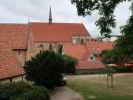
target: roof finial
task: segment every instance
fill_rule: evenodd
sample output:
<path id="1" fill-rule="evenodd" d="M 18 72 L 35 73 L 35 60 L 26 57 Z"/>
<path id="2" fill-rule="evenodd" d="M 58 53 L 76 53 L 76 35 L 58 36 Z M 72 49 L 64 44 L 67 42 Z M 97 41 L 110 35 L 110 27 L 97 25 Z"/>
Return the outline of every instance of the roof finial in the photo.
<path id="1" fill-rule="evenodd" d="M 50 5 L 49 16 L 49 24 L 52 24 L 52 12 L 51 7 Z"/>

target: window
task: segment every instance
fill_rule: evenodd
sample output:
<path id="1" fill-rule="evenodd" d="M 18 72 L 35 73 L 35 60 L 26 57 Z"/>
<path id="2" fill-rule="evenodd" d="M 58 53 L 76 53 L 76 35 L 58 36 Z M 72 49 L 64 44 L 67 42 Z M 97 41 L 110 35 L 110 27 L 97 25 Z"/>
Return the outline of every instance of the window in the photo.
<path id="1" fill-rule="evenodd" d="M 91 54 L 89 58 L 89 60 L 94 61 L 96 60 L 96 58 L 94 54 Z"/>
<path id="2" fill-rule="evenodd" d="M 81 42 L 80 37 L 77 36 L 72 38 L 73 44 L 80 43 Z"/>

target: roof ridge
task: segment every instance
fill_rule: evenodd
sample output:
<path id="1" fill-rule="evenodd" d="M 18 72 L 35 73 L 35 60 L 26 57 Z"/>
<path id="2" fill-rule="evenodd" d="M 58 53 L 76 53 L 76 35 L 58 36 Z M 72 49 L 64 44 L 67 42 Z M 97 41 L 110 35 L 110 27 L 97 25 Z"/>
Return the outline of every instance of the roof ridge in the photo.
<path id="1" fill-rule="evenodd" d="M 78 24 L 83 25 L 83 23 L 78 23 L 74 22 L 76 23 L 71 22 L 67 23 L 68 22 L 54 22 L 51 24 L 49 25 L 56 24 Z M 47 22 L 30 22 L 30 24 L 50 24 Z"/>

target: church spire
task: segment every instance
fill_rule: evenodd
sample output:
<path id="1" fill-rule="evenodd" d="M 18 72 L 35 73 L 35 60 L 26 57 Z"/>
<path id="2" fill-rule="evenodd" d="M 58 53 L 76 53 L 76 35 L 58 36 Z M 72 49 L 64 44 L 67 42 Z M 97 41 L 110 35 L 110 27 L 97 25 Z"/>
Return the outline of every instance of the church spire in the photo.
<path id="1" fill-rule="evenodd" d="M 50 5 L 49 16 L 49 24 L 52 24 L 52 12 L 51 7 Z"/>

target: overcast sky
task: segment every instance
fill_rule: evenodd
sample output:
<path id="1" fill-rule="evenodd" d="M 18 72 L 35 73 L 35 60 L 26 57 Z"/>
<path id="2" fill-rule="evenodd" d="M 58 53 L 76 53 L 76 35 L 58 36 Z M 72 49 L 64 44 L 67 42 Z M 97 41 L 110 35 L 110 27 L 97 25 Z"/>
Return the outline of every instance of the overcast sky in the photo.
<path id="1" fill-rule="evenodd" d="M 47 22 L 48 20 L 49 8 L 50 4 L 52 8 L 53 21 L 56 22 L 64 22 L 69 23 L 67 22 L 74 23 L 83 23 L 89 31 L 92 36 L 95 37 L 99 36 L 99 34 L 98 30 L 95 25 L 95 22 L 98 17 L 96 13 L 95 12 L 92 16 L 88 16 L 84 18 L 77 15 L 76 7 L 75 6 L 71 4 L 70 0 L 0 0 L 0 22 L 3 23 L 24 23 L 28 22 L 28 17 L 29 17 L 31 21 L 40 21 Z M 115 13 L 117 21 L 117 28 L 113 29 L 113 34 L 118 34 L 120 33 L 119 28 L 120 26 L 125 24 L 130 14 L 129 9 L 129 3 L 125 2 L 123 3 L 122 3 L 116 8 Z"/>

